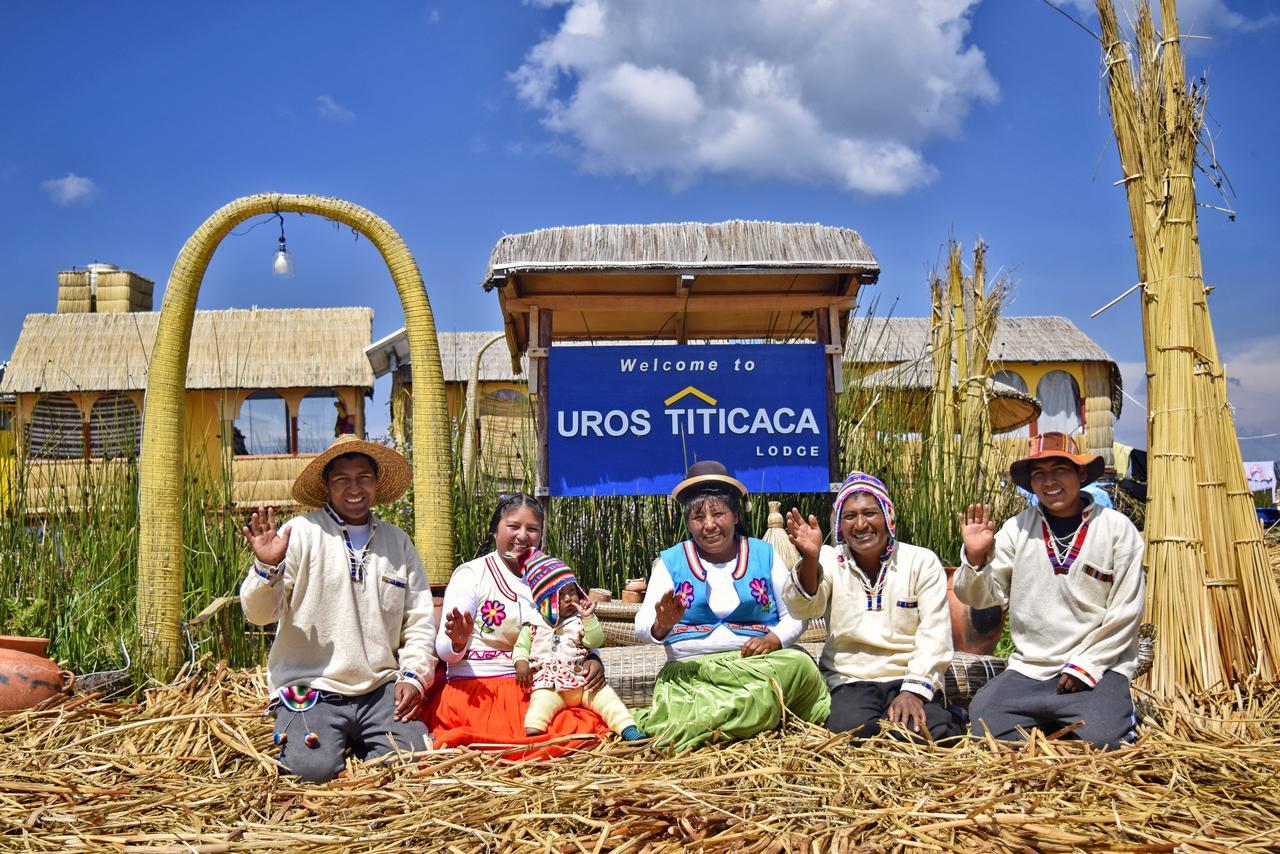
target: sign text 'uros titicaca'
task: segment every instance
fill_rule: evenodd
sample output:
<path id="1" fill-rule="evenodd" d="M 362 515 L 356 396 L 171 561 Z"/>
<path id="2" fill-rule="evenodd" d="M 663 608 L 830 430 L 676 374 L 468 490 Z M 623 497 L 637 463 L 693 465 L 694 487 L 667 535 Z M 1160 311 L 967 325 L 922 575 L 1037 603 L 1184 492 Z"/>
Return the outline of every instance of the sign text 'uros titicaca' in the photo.
<path id="1" fill-rule="evenodd" d="M 717 459 L 752 492 L 827 491 L 829 484 L 824 351 L 819 344 L 767 344 L 755 345 L 603 346 L 552 346 L 549 357 L 548 436 L 551 495 L 667 494 L 684 476 L 687 466 L 697 460 Z"/>

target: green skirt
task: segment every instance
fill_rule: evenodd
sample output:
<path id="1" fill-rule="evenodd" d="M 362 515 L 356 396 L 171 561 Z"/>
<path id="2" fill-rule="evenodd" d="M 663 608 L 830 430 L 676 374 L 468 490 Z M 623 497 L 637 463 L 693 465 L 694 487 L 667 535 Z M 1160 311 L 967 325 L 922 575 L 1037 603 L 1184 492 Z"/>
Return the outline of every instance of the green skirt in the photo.
<path id="1" fill-rule="evenodd" d="M 771 653 L 743 658 L 739 651 L 727 651 L 666 663 L 656 678 L 651 706 L 634 712 L 638 726 L 655 739 L 656 744 L 683 750 L 709 743 L 737 741 L 777 727 L 782 718 L 784 706 L 788 712 L 813 724 L 822 724 L 829 715 L 831 704 L 829 691 L 813 659 L 800 649 L 782 649 Z"/>

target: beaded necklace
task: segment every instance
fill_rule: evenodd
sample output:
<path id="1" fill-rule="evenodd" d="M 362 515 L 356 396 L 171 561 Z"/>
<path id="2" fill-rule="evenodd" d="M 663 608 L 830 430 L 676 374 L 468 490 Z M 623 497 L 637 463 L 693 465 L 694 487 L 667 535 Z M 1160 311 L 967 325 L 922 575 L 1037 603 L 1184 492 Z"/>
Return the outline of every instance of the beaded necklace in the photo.
<path id="1" fill-rule="evenodd" d="M 883 611 L 883 589 L 887 576 L 887 567 L 892 554 L 892 549 L 888 549 L 880 558 L 879 570 L 874 584 L 870 583 L 865 574 L 851 554 L 847 544 L 842 543 L 837 559 L 838 564 L 850 563 L 855 571 L 855 576 L 863 587 L 866 598 L 866 606 L 868 611 Z"/>
<path id="2" fill-rule="evenodd" d="M 330 517 L 339 527 L 344 538 L 349 566 L 350 576 L 353 582 L 364 582 L 365 571 L 369 558 L 369 548 L 377 523 L 370 516 L 370 536 L 363 548 L 357 551 L 352 544 L 347 523 L 328 504 L 324 508 Z"/>
<path id="3" fill-rule="evenodd" d="M 1090 508 L 1086 508 L 1082 518 L 1082 522 L 1074 534 L 1074 539 L 1070 533 L 1060 538 L 1053 534 L 1046 520 L 1042 518 L 1042 532 L 1046 548 L 1046 552 L 1055 575 L 1066 575 L 1077 558 L 1087 534 L 1090 522 Z M 1062 547 L 1066 547 L 1065 556 L 1060 554 Z"/>

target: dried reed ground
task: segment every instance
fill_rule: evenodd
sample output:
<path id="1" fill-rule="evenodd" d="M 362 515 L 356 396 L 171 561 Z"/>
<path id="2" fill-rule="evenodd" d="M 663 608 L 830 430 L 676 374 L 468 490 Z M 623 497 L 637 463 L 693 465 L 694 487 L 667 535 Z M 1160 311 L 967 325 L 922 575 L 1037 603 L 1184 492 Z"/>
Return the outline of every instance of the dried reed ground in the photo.
<path id="1" fill-rule="evenodd" d="M 6 746 L 0 770 L 0 848 L 46 850 L 70 847 L 133 851 L 322 850 L 453 850 L 658 851 L 690 847 L 707 851 L 948 850 L 1275 850 L 1280 844 L 1280 690 L 1224 694 L 1157 710 L 1135 745 L 1109 754 L 1039 737 L 1018 751 L 972 740 L 953 750 L 916 747 L 882 738 L 860 747 L 818 728 L 793 723 L 782 733 L 678 756 L 612 743 L 549 763 L 505 763 L 473 751 L 442 751 L 394 768 L 352 762 L 346 777 L 325 786 L 305 786 L 276 773 L 260 672 L 219 668 L 149 692 L 144 705 L 78 701 L 0 719 L 0 738 Z"/>
<path id="2" fill-rule="evenodd" d="M 782 733 L 678 756 L 612 743 L 548 763 L 507 763 L 477 752 L 450 750 L 391 767 L 352 763 L 345 778 L 323 786 L 304 786 L 276 773 L 261 672 L 216 668 L 148 692 L 145 704 L 102 703 L 85 697 L 0 719 L 0 848 L 202 852 L 246 850 L 429 850 L 656 851 L 689 848 L 708 851 L 983 850 L 1239 851 L 1280 849 L 1280 691 L 1272 685 L 1150 705 L 1136 745 L 1110 753 L 1038 736 L 1018 750 L 971 739 L 955 749 L 919 747 L 882 738 L 858 747 L 821 729 L 791 722 Z M 1280 568 L 1280 549 L 1271 548 L 1272 566 Z"/>

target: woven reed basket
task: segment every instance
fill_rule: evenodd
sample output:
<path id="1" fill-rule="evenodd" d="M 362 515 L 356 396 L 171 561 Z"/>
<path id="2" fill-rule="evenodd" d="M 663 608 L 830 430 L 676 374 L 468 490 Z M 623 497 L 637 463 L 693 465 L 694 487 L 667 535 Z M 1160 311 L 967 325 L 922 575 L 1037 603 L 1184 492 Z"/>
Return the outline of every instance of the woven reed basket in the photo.
<path id="1" fill-rule="evenodd" d="M 600 652 L 609 682 L 628 707 L 643 707 L 650 703 L 656 677 L 667 661 L 665 646 L 650 644 L 637 644 L 633 623 L 640 604 L 610 601 L 597 603 L 596 614 L 601 623 L 605 639 L 605 647 Z M 947 704 L 967 707 L 974 693 L 1007 667 L 1005 659 L 957 652 L 944 675 L 943 695 Z M 797 646 L 818 660 L 827 636 L 825 620 L 811 619 Z"/>

